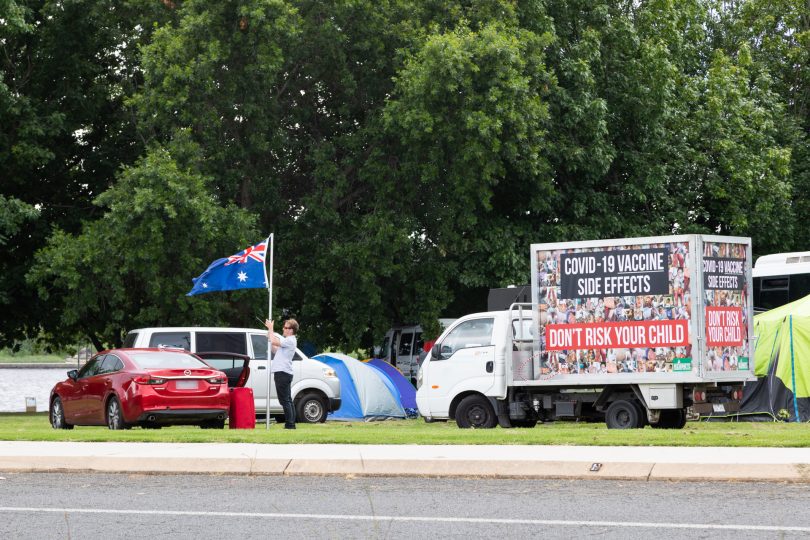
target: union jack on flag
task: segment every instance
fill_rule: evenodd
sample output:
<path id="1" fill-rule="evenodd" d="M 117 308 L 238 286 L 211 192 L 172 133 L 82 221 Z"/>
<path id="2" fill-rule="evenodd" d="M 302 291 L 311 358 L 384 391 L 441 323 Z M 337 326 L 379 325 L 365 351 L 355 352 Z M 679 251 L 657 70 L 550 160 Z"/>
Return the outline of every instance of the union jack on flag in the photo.
<path id="1" fill-rule="evenodd" d="M 250 259 L 262 263 L 264 263 L 266 255 L 266 243 L 261 243 L 247 248 L 238 254 L 230 256 L 225 264 L 225 266 L 236 263 L 244 264 Z"/>
<path id="2" fill-rule="evenodd" d="M 186 295 L 190 296 L 209 292 L 252 288 L 268 288 L 267 269 L 265 264 L 267 249 L 270 242 L 270 237 L 264 241 L 249 247 L 234 255 L 216 260 L 198 277 L 192 280 L 194 284 L 192 288 Z"/>

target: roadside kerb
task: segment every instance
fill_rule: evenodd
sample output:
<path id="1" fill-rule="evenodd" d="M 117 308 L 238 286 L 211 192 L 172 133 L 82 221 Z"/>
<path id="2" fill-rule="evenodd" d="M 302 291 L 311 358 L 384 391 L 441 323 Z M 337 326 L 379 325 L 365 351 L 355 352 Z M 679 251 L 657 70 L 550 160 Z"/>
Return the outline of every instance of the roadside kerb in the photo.
<path id="1" fill-rule="evenodd" d="M 77 443 L 14 441 L 0 441 L 0 471 L 15 472 L 95 471 L 99 472 L 203 474 L 306 475 L 489 478 L 576 479 L 771 481 L 810 483 L 810 448 L 721 448 L 475 445 L 352 445 L 220 443 Z"/>

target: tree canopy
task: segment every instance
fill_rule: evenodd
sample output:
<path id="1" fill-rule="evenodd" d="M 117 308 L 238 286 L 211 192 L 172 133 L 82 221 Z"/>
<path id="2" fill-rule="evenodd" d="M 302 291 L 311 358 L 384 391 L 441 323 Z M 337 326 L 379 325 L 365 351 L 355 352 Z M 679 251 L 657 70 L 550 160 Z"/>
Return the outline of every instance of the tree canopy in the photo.
<path id="1" fill-rule="evenodd" d="M 359 0 L 327 3 L 310 0 L 195 0 L 103 2 L 96 0 L 0 0 L 0 264 L 0 345 L 40 333 L 57 345 L 85 335 L 98 347 L 119 344 L 125 330 L 139 326 L 179 324 L 250 324 L 267 309 L 262 290 L 185 297 L 192 280 L 210 262 L 274 234 L 274 308 L 299 318 L 304 336 L 320 346 L 368 347 L 393 322 L 419 322 L 435 332 L 438 318 L 484 308 L 481 290 L 529 281 L 529 243 L 679 233 L 712 233 L 752 236 L 755 253 L 810 249 L 810 233 L 800 220 L 810 207 L 810 121 L 810 7 L 802 0 L 739 1 L 514 0 Z"/>

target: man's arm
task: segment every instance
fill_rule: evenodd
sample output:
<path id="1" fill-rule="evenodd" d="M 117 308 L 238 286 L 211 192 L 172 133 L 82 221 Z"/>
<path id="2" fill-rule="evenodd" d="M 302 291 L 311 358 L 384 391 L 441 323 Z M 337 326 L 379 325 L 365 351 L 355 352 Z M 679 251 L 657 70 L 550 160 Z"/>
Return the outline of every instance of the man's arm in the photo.
<path id="1" fill-rule="evenodd" d="M 268 329 L 268 339 L 270 342 L 272 347 L 277 348 L 280 344 L 280 339 L 275 333 L 273 329 L 274 325 L 274 320 L 266 320 L 265 325 Z"/>

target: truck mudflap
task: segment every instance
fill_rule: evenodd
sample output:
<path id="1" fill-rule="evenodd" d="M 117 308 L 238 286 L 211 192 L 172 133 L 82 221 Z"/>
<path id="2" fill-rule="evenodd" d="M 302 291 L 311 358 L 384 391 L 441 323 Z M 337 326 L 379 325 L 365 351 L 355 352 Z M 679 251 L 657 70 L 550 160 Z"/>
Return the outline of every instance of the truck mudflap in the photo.
<path id="1" fill-rule="evenodd" d="M 507 401 L 492 397 L 488 397 L 497 417 L 499 426 L 503 428 L 512 428 L 512 423 L 509 416 L 509 406 Z"/>

